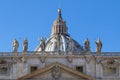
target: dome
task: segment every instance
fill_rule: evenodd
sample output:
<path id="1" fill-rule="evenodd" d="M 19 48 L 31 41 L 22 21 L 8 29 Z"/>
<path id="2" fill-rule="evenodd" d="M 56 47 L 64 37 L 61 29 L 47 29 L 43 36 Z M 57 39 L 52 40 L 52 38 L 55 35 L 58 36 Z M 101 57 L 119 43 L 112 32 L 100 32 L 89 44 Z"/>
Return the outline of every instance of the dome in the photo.
<path id="1" fill-rule="evenodd" d="M 52 35 L 46 42 L 45 49 L 43 49 L 47 52 L 58 52 L 56 51 L 65 52 L 71 52 L 69 51 L 80 53 L 78 52 L 83 52 L 84 50 L 82 46 L 76 41 L 69 36 L 70 35 L 58 34 L 54 34 L 56 35 Z M 36 50 L 37 51 L 42 51 L 41 47 L 39 46 L 41 45 L 39 45 Z"/>
<path id="2" fill-rule="evenodd" d="M 60 52 L 64 52 L 62 53 L 60 54 L 62 54 L 65 52 L 71 52 L 71 51 L 76 53 L 74 54 L 82 52 L 85 50 L 83 48 L 78 42 L 71 38 L 67 31 L 68 31 L 68 29 L 66 25 L 66 23 L 62 18 L 61 13 L 61 9 L 59 9 L 58 12 L 58 16 L 57 20 L 55 20 L 53 24 L 52 31 L 50 38 L 47 40 L 44 38 L 41 39 L 40 44 L 36 49 L 35 51 L 42 51 L 51 52 L 55 52 L 59 51 Z"/>
<path id="3" fill-rule="evenodd" d="M 59 35 L 55 35 L 51 36 L 49 40 L 47 41 L 45 51 L 58 51 L 65 52 L 70 51 L 79 52 L 83 51 L 83 48 L 74 40 L 69 36 L 68 35 L 58 34 Z"/>

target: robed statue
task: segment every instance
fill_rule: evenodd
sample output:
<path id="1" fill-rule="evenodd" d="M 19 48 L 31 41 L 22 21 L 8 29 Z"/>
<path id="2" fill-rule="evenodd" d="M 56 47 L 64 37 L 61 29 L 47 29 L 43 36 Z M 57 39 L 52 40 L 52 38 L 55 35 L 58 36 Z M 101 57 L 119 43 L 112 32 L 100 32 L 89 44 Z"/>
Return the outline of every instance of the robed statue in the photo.
<path id="1" fill-rule="evenodd" d="M 102 42 L 100 41 L 100 37 L 96 42 L 95 40 L 96 46 L 96 52 L 101 52 L 102 46 Z"/>
<path id="2" fill-rule="evenodd" d="M 18 50 L 19 44 L 17 40 L 15 38 L 13 41 L 13 52 L 17 52 Z"/>
<path id="3" fill-rule="evenodd" d="M 87 38 L 84 43 L 84 46 L 86 51 L 90 51 L 90 41 L 87 39 L 89 38 Z"/>
<path id="4" fill-rule="evenodd" d="M 72 51 L 73 51 L 74 47 L 73 49 L 73 41 L 70 37 L 69 39 L 69 50 Z"/>
<path id="5" fill-rule="evenodd" d="M 23 52 L 27 52 L 28 48 L 28 41 L 26 37 L 23 42 Z"/>
<path id="6" fill-rule="evenodd" d="M 44 51 L 45 49 L 46 41 L 45 43 L 46 39 L 42 37 L 40 40 L 40 45 L 41 51 Z"/>

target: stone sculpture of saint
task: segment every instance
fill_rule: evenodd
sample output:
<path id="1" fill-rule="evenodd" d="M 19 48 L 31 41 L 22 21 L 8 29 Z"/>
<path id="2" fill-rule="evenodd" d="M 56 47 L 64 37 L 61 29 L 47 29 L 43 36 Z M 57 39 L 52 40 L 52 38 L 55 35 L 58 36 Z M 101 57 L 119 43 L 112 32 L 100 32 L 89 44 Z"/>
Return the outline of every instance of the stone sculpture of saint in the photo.
<path id="1" fill-rule="evenodd" d="M 45 43 L 46 45 L 45 40 L 45 38 L 41 38 L 40 43 L 41 52 L 42 51 L 46 50 L 45 49 Z"/>
<path id="2" fill-rule="evenodd" d="M 70 51 L 73 51 L 73 43 L 71 37 L 69 40 L 69 47 Z"/>
<path id="3" fill-rule="evenodd" d="M 28 49 L 28 40 L 25 38 L 23 42 L 23 52 L 26 52 Z"/>
<path id="4" fill-rule="evenodd" d="M 85 49 L 86 51 L 90 51 L 90 43 L 88 39 L 89 38 L 87 38 L 84 43 Z"/>
<path id="5" fill-rule="evenodd" d="M 18 50 L 19 44 L 17 40 L 15 38 L 13 41 L 13 52 L 17 52 Z"/>
<path id="6" fill-rule="evenodd" d="M 98 41 L 95 41 L 96 45 L 96 52 L 101 52 L 102 46 L 102 42 L 101 42 L 99 37 Z"/>

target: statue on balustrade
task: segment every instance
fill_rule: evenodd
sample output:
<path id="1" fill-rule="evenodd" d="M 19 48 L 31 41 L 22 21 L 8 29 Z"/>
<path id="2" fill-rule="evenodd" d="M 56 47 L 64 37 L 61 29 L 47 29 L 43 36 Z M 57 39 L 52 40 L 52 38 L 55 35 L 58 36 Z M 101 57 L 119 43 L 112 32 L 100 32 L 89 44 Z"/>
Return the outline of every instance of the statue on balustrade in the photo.
<path id="1" fill-rule="evenodd" d="M 96 52 L 101 52 L 102 46 L 102 41 L 101 43 L 100 39 L 99 37 L 97 41 L 95 41 L 96 45 Z"/>
<path id="2" fill-rule="evenodd" d="M 72 51 L 74 50 L 73 46 L 73 42 L 71 38 L 69 38 L 69 50 Z"/>
<path id="3" fill-rule="evenodd" d="M 89 38 L 87 38 L 84 43 L 85 50 L 88 52 L 89 50 L 90 52 L 90 41 L 87 39 Z"/>
<path id="4" fill-rule="evenodd" d="M 13 41 L 13 52 L 17 52 L 18 50 L 19 44 L 17 40 L 15 38 Z"/>
<path id="5" fill-rule="evenodd" d="M 26 37 L 23 42 L 23 52 L 27 52 L 28 48 L 28 41 Z"/>
<path id="6" fill-rule="evenodd" d="M 46 41 L 45 43 L 46 39 L 42 37 L 40 40 L 40 45 L 41 51 L 44 51 L 45 49 Z"/>

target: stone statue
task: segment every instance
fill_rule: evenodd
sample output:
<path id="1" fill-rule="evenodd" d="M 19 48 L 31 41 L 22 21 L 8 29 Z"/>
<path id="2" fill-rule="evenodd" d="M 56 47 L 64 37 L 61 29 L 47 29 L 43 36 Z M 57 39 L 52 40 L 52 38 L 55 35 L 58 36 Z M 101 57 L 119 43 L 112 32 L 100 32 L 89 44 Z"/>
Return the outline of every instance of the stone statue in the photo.
<path id="1" fill-rule="evenodd" d="M 84 43 L 84 46 L 86 51 L 90 51 L 90 43 L 88 39 L 89 38 L 87 38 Z"/>
<path id="2" fill-rule="evenodd" d="M 28 42 L 26 38 L 25 38 L 23 42 L 23 52 L 26 52 L 28 49 Z"/>
<path id="3" fill-rule="evenodd" d="M 45 44 L 46 39 L 42 37 L 40 40 L 40 45 L 41 51 L 44 51 L 45 49 L 46 42 Z"/>
<path id="4" fill-rule="evenodd" d="M 19 44 L 17 40 L 15 39 L 14 38 L 13 45 L 13 52 L 17 52 L 18 50 Z"/>
<path id="5" fill-rule="evenodd" d="M 70 51 L 73 51 L 73 43 L 71 37 L 69 40 L 69 47 Z"/>
<path id="6" fill-rule="evenodd" d="M 96 46 L 96 52 L 101 52 L 102 46 L 102 42 L 100 41 L 100 37 L 96 42 L 95 40 Z"/>

